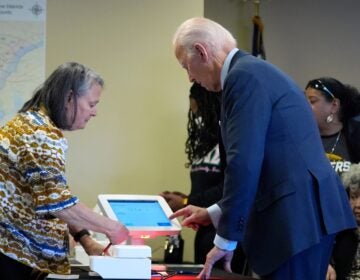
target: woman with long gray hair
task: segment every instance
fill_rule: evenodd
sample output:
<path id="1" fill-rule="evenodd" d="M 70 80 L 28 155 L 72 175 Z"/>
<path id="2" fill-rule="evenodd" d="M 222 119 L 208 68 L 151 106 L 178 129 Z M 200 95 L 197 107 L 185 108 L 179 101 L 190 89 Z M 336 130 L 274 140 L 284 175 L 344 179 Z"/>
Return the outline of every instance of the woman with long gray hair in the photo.
<path id="1" fill-rule="evenodd" d="M 16 116 L 0 129 L 0 269 L 2 279 L 21 280 L 44 277 L 48 273 L 67 274 L 71 271 L 68 258 L 69 248 L 69 233 L 82 245 L 88 254 L 97 255 L 102 253 L 103 247 L 91 239 L 88 230 L 105 233 L 113 244 L 118 244 L 127 239 L 128 231 L 124 225 L 94 213 L 82 203 L 71 192 L 65 176 L 65 154 L 68 147 L 62 131 L 83 129 L 91 118 L 96 116 L 97 107 L 104 85 L 103 79 L 93 70 L 77 62 L 70 62 L 59 66 L 36 91 L 31 99 L 25 103 Z"/>

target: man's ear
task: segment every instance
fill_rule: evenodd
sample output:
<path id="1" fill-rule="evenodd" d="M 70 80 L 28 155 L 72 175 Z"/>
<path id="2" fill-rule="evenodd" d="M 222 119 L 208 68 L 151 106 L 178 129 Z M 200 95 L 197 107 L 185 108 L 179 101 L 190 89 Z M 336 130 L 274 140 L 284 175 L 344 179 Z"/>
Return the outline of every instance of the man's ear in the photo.
<path id="1" fill-rule="evenodd" d="M 196 51 L 196 52 L 200 57 L 203 62 L 207 62 L 209 58 L 207 50 L 205 47 L 205 46 L 200 43 L 195 43 L 194 47 Z"/>

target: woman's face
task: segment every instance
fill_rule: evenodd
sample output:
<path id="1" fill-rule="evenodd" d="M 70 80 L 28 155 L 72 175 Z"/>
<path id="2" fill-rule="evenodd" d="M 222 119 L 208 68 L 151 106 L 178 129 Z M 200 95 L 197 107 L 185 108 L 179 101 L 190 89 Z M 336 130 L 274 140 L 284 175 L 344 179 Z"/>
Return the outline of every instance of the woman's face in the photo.
<path id="1" fill-rule="evenodd" d="M 350 203 L 358 225 L 360 226 L 360 191 L 358 191 L 354 192 L 350 191 Z"/>
<path id="2" fill-rule="evenodd" d="M 96 106 L 99 102 L 102 91 L 103 88 L 98 84 L 94 83 L 88 91 L 83 95 L 77 99 L 77 108 L 75 121 L 72 124 L 70 130 L 83 129 L 91 118 L 96 116 L 97 110 Z M 71 123 L 73 119 L 74 113 L 74 99 L 71 94 L 66 107 L 67 120 Z"/>
<path id="3" fill-rule="evenodd" d="M 310 104 L 316 120 L 320 131 L 325 127 L 328 125 L 326 121 L 327 117 L 333 113 L 333 102 L 329 102 L 321 91 L 309 87 L 305 90 L 305 94 Z"/>

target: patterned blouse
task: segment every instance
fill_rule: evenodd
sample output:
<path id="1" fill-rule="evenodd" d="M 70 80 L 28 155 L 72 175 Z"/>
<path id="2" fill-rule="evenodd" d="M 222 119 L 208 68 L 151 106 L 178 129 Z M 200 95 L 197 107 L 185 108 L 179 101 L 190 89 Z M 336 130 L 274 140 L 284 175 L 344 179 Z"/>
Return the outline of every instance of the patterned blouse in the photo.
<path id="1" fill-rule="evenodd" d="M 68 227 L 64 222 L 54 217 L 51 213 L 73 206 L 78 202 L 78 198 L 71 194 L 65 176 L 65 155 L 67 148 L 67 142 L 62 133 L 42 111 L 29 111 L 25 113 L 19 113 L 3 127 L 0 130 L 0 252 L 24 264 L 47 273 L 53 273 L 66 274 L 70 272 L 70 266 L 67 257 L 69 251 L 68 236 Z"/>

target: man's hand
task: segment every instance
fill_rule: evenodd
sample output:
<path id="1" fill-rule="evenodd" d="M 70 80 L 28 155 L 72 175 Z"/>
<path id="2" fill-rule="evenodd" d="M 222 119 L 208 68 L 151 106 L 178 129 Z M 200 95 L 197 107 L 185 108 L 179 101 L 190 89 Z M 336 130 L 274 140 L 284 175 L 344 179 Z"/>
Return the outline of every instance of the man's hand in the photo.
<path id="1" fill-rule="evenodd" d="M 204 279 L 209 279 L 210 277 L 213 266 L 217 261 L 223 258 L 224 260 L 224 270 L 231 273 L 232 272 L 231 267 L 231 262 L 233 255 L 233 251 L 228 251 L 220 249 L 215 246 L 211 249 L 207 255 L 206 260 L 204 267 L 200 273 L 197 277 L 197 278 Z"/>
<path id="2" fill-rule="evenodd" d="M 199 228 L 199 225 L 203 225 L 205 226 L 210 224 L 211 220 L 206 208 L 203 208 L 191 205 L 188 205 L 188 206 L 179 210 L 172 214 L 169 218 L 171 219 L 182 216 L 183 218 L 182 225 L 193 229 L 196 230 Z"/>

